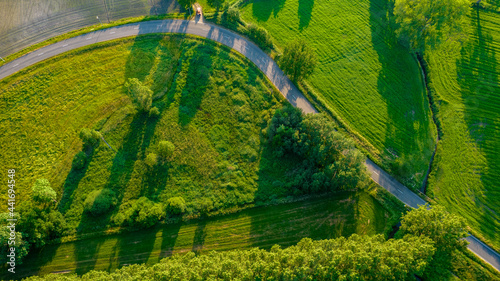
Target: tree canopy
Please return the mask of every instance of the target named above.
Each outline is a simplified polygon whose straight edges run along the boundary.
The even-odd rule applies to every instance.
[[[315,67],[317,63],[315,52],[307,43],[304,39],[291,41],[284,49],[283,55],[280,59],[280,66],[283,71],[294,81],[298,81],[302,80],[306,78],[313,73]]]
[[[56,200],[57,195],[50,185],[49,181],[46,179],[38,179],[35,183],[32,188],[32,197],[35,202],[46,205]]]
[[[450,40],[459,40],[465,37],[465,30],[467,16],[470,10],[470,0],[422,0],[418,1],[412,0],[396,0],[394,10],[395,19],[398,26],[396,32],[401,41],[411,49],[416,52],[420,52],[428,47],[433,48],[438,45],[443,41]]]
[[[144,112],[149,112],[150,108],[151,110],[153,92],[149,87],[145,86],[136,78],[129,78],[125,84],[125,86],[127,89],[128,93],[132,96],[134,100],[137,105],[138,109]]]

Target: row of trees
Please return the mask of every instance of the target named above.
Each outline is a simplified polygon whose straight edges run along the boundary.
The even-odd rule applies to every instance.
[[[285,184],[297,194],[355,188],[367,179],[365,168],[363,164],[365,158],[360,151],[356,149],[353,142],[335,130],[332,124],[325,115],[319,114],[304,115],[300,109],[290,106],[285,106],[284,108],[277,110],[269,125],[268,136],[276,157],[281,157],[292,154],[301,159],[297,169],[290,174],[290,181]]]
[[[284,249],[276,245],[269,250],[254,248],[247,250],[235,250],[223,252],[212,252],[207,255],[196,255],[192,252],[164,259],[159,263],[149,267],[143,264],[127,266],[112,273],[100,271],[92,271],[80,277],[74,275],[70,276],[50,275],[43,277],[33,277],[27,280],[135,280],[139,279],[144,280],[415,280],[415,275],[422,276],[427,280],[434,280],[444,277],[443,273],[449,274],[450,264],[443,261],[441,257],[446,254],[452,256],[455,251],[464,249],[465,243],[462,238],[466,235],[464,220],[447,213],[440,206],[428,210],[422,207],[409,213],[403,217],[402,224],[396,239],[385,240],[382,235],[370,236],[359,236],[355,234],[348,238],[341,237],[336,239],[314,241],[306,237],[296,245]]]

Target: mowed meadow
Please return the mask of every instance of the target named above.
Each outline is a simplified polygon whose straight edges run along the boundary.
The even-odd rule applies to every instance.
[[[303,38],[316,50],[318,65],[306,82],[314,89],[315,95],[324,101],[330,109],[364,139],[363,143],[372,155],[380,160],[385,168],[391,170],[403,183],[415,189],[421,188],[435,145],[436,132],[422,78],[417,62],[406,49],[399,45],[389,24],[389,5],[387,0],[335,1],[317,0],[313,1],[291,0],[263,1],[256,0],[245,3],[241,8],[242,18],[248,22],[254,22],[267,29],[279,47],[284,48],[288,42],[296,38]]]
[[[475,233],[492,244],[498,251],[500,247],[500,100],[500,14],[483,10],[474,9],[471,13],[469,37],[462,47],[448,44],[437,50],[428,52],[425,58],[428,64],[429,80],[432,93],[437,101],[443,132],[443,137],[439,144],[429,181],[428,193],[449,210],[465,217]]]

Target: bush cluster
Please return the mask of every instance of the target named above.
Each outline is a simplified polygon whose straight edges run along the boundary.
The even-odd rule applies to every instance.
[[[260,47],[265,50],[268,50],[273,48],[273,43],[271,38],[267,31],[265,29],[254,24],[250,24],[246,26],[246,30],[245,34],[252,40]]]
[[[302,110],[289,106],[276,111],[267,131],[269,136],[269,140],[273,146],[275,157],[281,157],[292,154],[299,157],[301,165],[290,175],[290,180],[284,184],[296,194],[329,191],[339,189],[355,188],[367,179],[366,170],[363,164],[365,158],[355,147],[353,142],[347,139],[340,133],[335,130],[331,122],[324,115],[316,114],[303,115]]]
[[[116,203],[115,193],[111,190],[106,188],[105,189],[94,191],[89,193],[84,203],[84,210],[88,213],[93,216],[99,216],[105,213],[111,209]]]

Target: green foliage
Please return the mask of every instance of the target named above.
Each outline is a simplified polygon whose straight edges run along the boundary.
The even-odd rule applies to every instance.
[[[157,154],[153,153],[149,153],[146,157],[144,161],[147,166],[151,168],[152,168],[158,164],[158,158]]]
[[[250,24],[246,26],[246,35],[260,47],[265,50],[269,50],[273,47],[273,43],[271,38],[267,31],[263,28],[255,24]]]
[[[188,8],[190,9],[192,6],[196,1],[197,0],[178,0],[178,3],[183,7],[187,9]]]
[[[129,78],[125,84],[128,94],[132,96],[137,106],[140,111],[146,112],[150,111],[152,103],[153,92],[150,88],[146,86],[136,78]]]
[[[426,206],[422,206],[409,212],[403,216],[400,228],[395,237],[401,237],[405,238],[409,236],[414,236],[418,237],[423,236],[429,237],[434,243],[436,250],[433,260],[432,266],[426,270],[424,277],[429,278],[447,277],[451,268],[451,258],[453,253],[457,250],[465,251],[467,243],[463,238],[468,236],[464,219],[453,214],[448,214],[442,206],[436,205],[427,210]]]
[[[298,109],[288,106],[281,110],[277,110],[268,130],[269,138],[274,147],[276,156],[280,157],[292,153],[301,158],[299,168],[295,171],[287,184],[298,193],[305,193],[354,188],[365,181],[367,177],[364,165],[364,156],[355,148],[353,143],[335,130],[332,124],[326,116],[320,114],[303,116],[302,112]]]
[[[156,107],[152,107],[149,111],[149,115],[152,117],[158,117],[160,116],[160,112],[158,108]]]
[[[224,23],[228,23],[232,25],[236,25],[241,20],[240,18],[240,14],[239,9],[232,7],[225,10],[222,16]]]
[[[421,273],[428,263],[433,252],[432,243],[426,237],[414,237],[408,241],[394,240],[385,241],[382,236],[359,236],[355,234],[347,239],[343,237],[337,239],[314,241],[309,238],[302,239],[297,245],[283,249],[278,246],[274,246],[268,251],[257,248],[253,248],[249,250],[237,250],[222,252],[212,252],[207,255],[196,255],[192,252],[182,255],[175,255],[160,262],[150,267],[139,265],[126,266],[112,273],[100,272],[90,272],[81,277],[71,276],[67,280],[94,280],[98,279],[133,280],[139,278],[143,280],[281,280],[412,280],[414,275]],[[44,278],[57,278],[57,276],[48,275]]]
[[[285,48],[282,56],[279,61],[280,67],[286,74],[290,76],[291,80],[296,81],[300,81],[305,79],[310,76],[313,72],[317,64],[317,60],[315,52],[308,44],[304,39],[300,39],[289,42]]]
[[[166,204],[166,208],[167,212],[171,214],[178,215],[184,213],[186,210],[186,205],[185,200],[181,197],[174,197],[168,199]]]
[[[6,220],[12,218],[9,213],[0,213],[0,264],[4,265],[5,263],[10,262],[10,257],[6,256],[11,254],[10,248],[13,247],[15,248],[15,265],[22,264],[23,259],[28,253],[29,248],[29,244],[23,239],[23,235],[21,232],[17,231],[12,232],[13,228],[9,228],[10,222]],[[14,237],[12,237],[11,233],[15,233],[15,239],[10,239]],[[13,217],[19,219],[19,216]]]
[[[35,247],[42,247],[50,240],[61,237],[67,229],[66,221],[62,214],[59,211],[51,209],[40,209],[32,204],[31,202],[23,202],[19,209],[21,220],[19,220],[19,229],[23,234],[24,240]]]
[[[73,169],[79,170],[85,167],[87,160],[87,156],[85,152],[81,151],[77,153],[74,158],[72,164]]]
[[[169,141],[160,141],[160,142],[158,145],[157,152],[160,158],[161,157],[163,159],[168,159],[172,156],[175,149],[175,145]]]
[[[211,6],[216,8],[217,10],[218,11],[224,4],[226,0],[207,0],[207,3]]]
[[[96,131],[97,130],[91,130],[87,128],[82,128],[79,135],[80,139],[82,139],[84,146],[89,147],[93,147],[99,144],[99,142],[101,138],[101,133]]]
[[[465,21],[470,10],[470,0],[423,0],[419,1],[407,0],[395,0],[394,14],[397,25],[396,33],[399,37],[401,41],[414,51],[419,52],[423,51],[427,47],[434,48],[442,42],[448,40],[462,41],[464,36],[464,28]]]
[[[101,190],[97,190],[92,192],[88,194],[86,199],[84,202],[84,210],[93,216],[99,216],[109,211],[116,203],[116,198],[115,194],[112,190],[108,189],[103,189]]]
[[[165,213],[163,205],[159,203],[155,203],[145,197],[141,197],[136,200],[126,212],[125,217],[128,219],[125,221],[125,225],[132,226],[140,228],[146,228],[150,227],[154,225],[165,217]]]
[[[34,201],[45,206],[51,203],[56,200],[57,194],[52,188],[50,185],[49,181],[46,179],[37,179],[32,188],[32,197]]]

